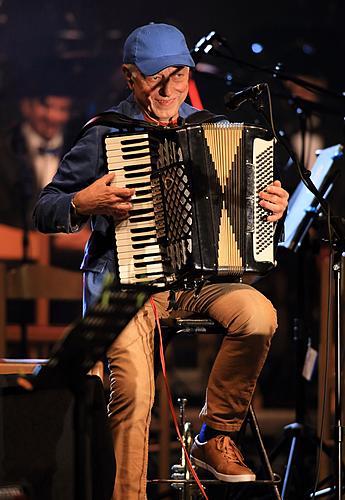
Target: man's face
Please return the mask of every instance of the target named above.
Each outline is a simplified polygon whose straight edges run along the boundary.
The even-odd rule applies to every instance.
[[[169,67],[152,76],[143,76],[138,69],[130,75],[124,66],[124,72],[129,85],[139,106],[147,116],[163,123],[167,123],[172,120],[175,121],[178,117],[178,111],[180,106],[186,98],[188,93],[189,71],[189,67]]]
[[[72,103],[71,98],[63,96],[48,96],[43,99],[35,98],[26,98],[21,101],[21,110],[24,117],[30,124],[33,129],[43,138],[47,140],[51,139],[57,134],[62,132],[63,128],[67,123],[71,114],[71,107]]]

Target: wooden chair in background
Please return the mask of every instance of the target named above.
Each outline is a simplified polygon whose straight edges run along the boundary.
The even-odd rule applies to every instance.
[[[82,277],[80,271],[73,271],[51,266],[51,245],[59,251],[77,251],[82,252],[90,231],[87,226],[81,231],[72,235],[61,234],[55,235],[42,234],[36,231],[28,231],[25,235],[22,229],[0,224],[0,356],[6,356],[6,342],[19,342],[22,333],[21,320],[18,316],[18,324],[7,325],[6,310],[6,303],[8,299],[35,300],[35,324],[27,325],[27,333],[28,341],[32,343],[54,342],[61,334],[63,327],[51,325],[49,315],[50,300],[81,302],[82,298]],[[32,356],[37,357],[33,351]]]
[[[27,343],[33,345],[39,343],[53,344],[63,332],[65,327],[60,325],[56,326],[49,324],[47,301],[52,300],[75,301],[81,301],[82,295],[82,277],[81,272],[67,270],[40,264],[23,264],[10,268],[4,263],[0,263],[0,356],[5,357],[7,352],[6,348],[7,342],[20,342],[22,333],[20,317],[17,324],[8,325],[6,315],[6,304],[9,299],[26,300],[36,300],[36,324],[25,325],[25,334],[27,338]],[[28,357],[37,357],[33,349]]]

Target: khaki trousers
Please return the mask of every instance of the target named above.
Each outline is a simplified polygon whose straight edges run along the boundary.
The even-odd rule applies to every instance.
[[[162,292],[153,296],[160,319],[178,315],[182,311],[205,313],[223,325],[227,331],[211,371],[207,387],[205,404],[200,413],[201,420],[217,430],[232,431],[239,429],[244,419],[254,391],[255,385],[267,355],[272,336],[277,327],[275,310],[269,300],[252,287],[242,284],[210,284],[203,287],[199,295],[195,296],[193,291],[177,292],[177,310],[169,311],[169,292]],[[108,353],[111,389],[109,408],[110,425],[112,429],[116,462],[116,479],[113,499],[118,500],[137,500],[146,498],[146,478],[148,459],[148,441],[150,420],[155,391],[153,359],[153,346],[155,319],[151,304],[148,302],[131,321],[114,343]]]

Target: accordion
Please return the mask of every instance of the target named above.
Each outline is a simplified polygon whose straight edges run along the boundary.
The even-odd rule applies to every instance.
[[[267,212],[260,207],[258,193],[273,181],[273,166],[274,140],[266,129],[223,121],[216,123],[206,123],[175,128],[153,127],[137,132],[108,134],[104,139],[105,154],[109,172],[115,172],[113,184],[119,187],[135,188],[135,194],[132,201],[133,205],[129,218],[115,226],[115,254],[118,279],[121,285],[152,284],[170,287],[206,279],[210,280],[237,281],[246,273],[263,274],[274,265],[274,224],[266,221]]]

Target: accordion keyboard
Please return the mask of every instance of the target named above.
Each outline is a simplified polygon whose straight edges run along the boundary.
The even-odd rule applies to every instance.
[[[121,284],[133,284],[154,281],[163,277],[163,271],[162,258],[157,240],[150,178],[151,170],[151,163],[148,133],[142,133],[109,136],[105,138],[106,155],[109,172],[115,172],[113,183],[116,187],[135,188],[135,194],[132,200],[133,206],[128,219],[116,224],[115,231],[119,276]]]

